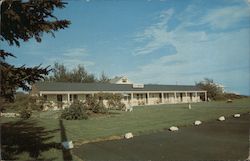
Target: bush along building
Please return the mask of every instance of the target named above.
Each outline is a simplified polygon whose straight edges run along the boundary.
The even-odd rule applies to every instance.
[[[32,86],[31,95],[41,96],[44,97],[45,101],[50,103],[50,107],[46,107],[55,109],[62,108],[66,108],[76,100],[84,102],[86,98],[92,95],[100,93],[104,93],[121,94],[123,97],[121,101],[123,103],[127,106],[149,105],[164,104],[187,103],[194,103],[208,100],[207,99],[207,92],[201,89],[196,86],[186,85],[169,85],[147,84],[134,84],[126,77],[116,77],[113,79],[111,79],[109,83],[77,83],[55,82],[38,82]]]

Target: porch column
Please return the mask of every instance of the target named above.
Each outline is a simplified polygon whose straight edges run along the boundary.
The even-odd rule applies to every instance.
[[[174,94],[174,103],[178,102],[177,101],[177,100],[176,97],[177,99],[176,93],[175,91]]]
[[[188,96],[186,91],[185,94],[186,98],[185,96],[185,102],[189,102],[191,100],[188,100]]]
[[[133,106],[133,93],[131,93],[131,103]]]
[[[195,94],[195,102],[198,102],[198,95],[196,91]]]
[[[70,100],[70,94],[68,92],[67,97],[67,101],[69,104]]]
[[[207,101],[207,92],[205,92],[205,101]]]
[[[162,91],[161,96],[161,103],[164,103],[164,93]]]

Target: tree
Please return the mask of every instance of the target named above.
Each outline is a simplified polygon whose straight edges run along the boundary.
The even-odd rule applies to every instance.
[[[20,40],[25,42],[34,37],[37,42],[41,42],[43,33],[50,33],[54,38],[54,32],[68,27],[71,21],[65,20],[59,20],[53,15],[53,11],[57,8],[61,9],[65,7],[66,3],[59,0],[30,0],[24,2],[20,0],[1,0],[2,5],[1,6],[1,30],[0,41],[6,41],[10,46],[15,45],[19,47],[20,45]],[[14,57],[16,56],[3,50],[0,50],[0,61],[1,91],[1,95],[4,99],[9,101],[13,101],[15,92],[17,88],[21,88],[26,91],[30,89],[30,84],[43,79],[50,71],[49,67],[43,68],[39,65],[34,67],[25,67],[24,65],[20,67],[16,67],[4,61],[9,56]]]
[[[71,78],[71,82],[80,82],[89,83],[96,82],[96,79],[94,75],[87,72],[85,68],[83,67],[85,66],[79,65],[70,73]]]
[[[103,70],[99,79],[99,82],[106,83],[108,83],[110,80],[110,78],[106,75],[104,71]]]
[[[79,65],[75,68],[72,70],[68,70],[66,66],[63,64],[55,63],[52,71],[52,75],[46,78],[47,81],[60,82],[82,82],[87,83],[96,82],[96,79],[94,75],[87,72],[83,65]]]
[[[46,77],[46,80],[51,81],[65,82],[69,81],[70,78],[68,77],[70,77],[65,66],[62,64],[60,64],[56,62],[55,64],[54,62],[54,66],[52,70],[52,75],[48,77]]]
[[[223,89],[211,79],[207,78],[204,78],[204,80],[197,83],[196,82],[196,86],[197,86],[202,89],[207,91],[207,95],[209,99],[215,100],[223,93]]]

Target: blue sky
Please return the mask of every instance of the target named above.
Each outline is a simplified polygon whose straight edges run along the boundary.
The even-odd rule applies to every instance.
[[[42,43],[37,43],[33,40],[21,44],[21,48],[13,47],[9,47],[7,43],[2,43],[1,48],[16,54],[17,59],[8,59],[8,62],[18,65],[26,64],[28,66],[32,66],[40,64],[47,65],[51,65],[56,61],[64,64],[70,68],[74,67],[78,64],[84,65],[88,71],[98,75],[103,71],[110,77],[125,75],[129,77],[133,82],[142,83],[175,84],[192,84],[206,77],[211,78],[216,82],[225,85],[227,91],[250,95],[250,0],[84,0],[70,0],[65,9],[56,11],[56,15],[60,18],[64,18],[69,19],[72,23],[69,28],[55,33],[56,39],[48,35],[44,35]]]

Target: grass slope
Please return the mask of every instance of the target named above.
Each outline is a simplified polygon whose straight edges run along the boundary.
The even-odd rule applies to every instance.
[[[107,117],[93,118],[89,120],[85,121],[64,121],[67,131],[68,137],[75,141],[83,141],[94,140],[97,138],[102,138],[114,135],[122,135],[127,132],[132,132],[137,135],[143,133],[150,133],[156,131],[162,130],[169,127],[174,125],[183,126],[192,124],[195,120],[208,121],[206,120],[217,119],[220,115],[229,116],[235,113],[241,113],[250,112],[250,99],[241,99],[243,100],[238,100],[231,103],[225,103],[224,101],[218,102],[213,102],[192,104],[192,108],[190,111],[187,104],[161,105],[154,106],[134,107],[134,112],[120,112],[111,116]]]

